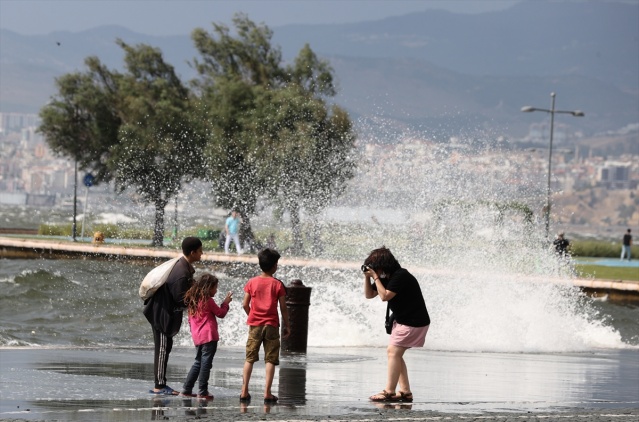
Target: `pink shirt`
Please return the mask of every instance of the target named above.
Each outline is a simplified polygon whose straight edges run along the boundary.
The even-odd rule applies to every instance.
[[[278,303],[279,298],[286,295],[286,291],[282,282],[272,277],[266,277],[258,276],[249,280],[243,290],[251,296],[250,306],[250,310],[247,321],[247,324],[251,326],[259,326],[270,325],[275,327],[279,327]]]
[[[229,309],[229,305],[224,303],[220,307],[214,302],[213,298],[209,298],[206,304],[202,307],[201,311],[195,315],[189,315],[189,323],[194,344],[197,346],[213,341],[219,341],[218,326],[216,317],[224,318]]]

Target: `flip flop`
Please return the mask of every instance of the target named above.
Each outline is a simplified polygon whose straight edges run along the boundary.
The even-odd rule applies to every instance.
[[[244,397],[240,396],[240,402],[245,403],[246,403],[250,402],[251,398],[251,396],[250,394],[246,394],[248,395]]]
[[[278,397],[273,395],[269,396],[271,397],[265,398],[264,399],[264,403],[267,404],[272,404],[277,402],[278,401]]]
[[[149,390],[150,395],[151,394],[158,395],[171,395],[169,396],[175,395],[179,395],[179,392],[178,392],[167,386],[157,391],[153,389]]]

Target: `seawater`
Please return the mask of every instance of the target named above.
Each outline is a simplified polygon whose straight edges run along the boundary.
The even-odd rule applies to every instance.
[[[524,280],[515,275],[500,276],[490,271],[429,271],[404,265],[418,277],[431,315],[432,322],[425,349],[446,351],[547,353],[578,352],[602,349],[622,349],[639,347],[639,308],[592,300],[568,283]],[[102,348],[145,347],[152,345],[152,338],[148,323],[142,314],[142,303],[137,293],[140,281],[153,266],[125,261],[107,261],[76,259],[46,260],[1,259],[0,267],[0,347],[98,347]],[[314,269],[282,266],[277,275],[287,284],[298,277],[312,290],[309,312],[309,347],[384,347],[387,341],[383,326],[385,307],[379,300],[365,300],[362,291],[363,277],[354,270]],[[235,299],[226,318],[220,321],[221,345],[242,346],[246,338],[246,316],[241,308],[242,286],[259,269],[250,265],[242,268],[214,269],[199,265],[197,272],[211,271],[220,278],[219,296],[233,290]],[[177,345],[190,346],[191,342],[187,321],[175,341]]]

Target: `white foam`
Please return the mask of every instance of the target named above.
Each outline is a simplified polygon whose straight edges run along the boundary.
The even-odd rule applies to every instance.
[[[420,282],[432,322],[427,337],[425,348],[432,350],[479,352],[519,352],[524,353],[581,352],[604,348],[626,348],[619,333],[608,322],[605,315],[599,315],[591,306],[591,301],[570,283],[569,279],[520,275],[499,276],[480,272],[457,272],[453,270],[439,272],[413,271]],[[295,273],[295,278],[302,278],[312,290],[309,314],[308,347],[385,347],[389,338],[383,327],[386,305],[377,298],[370,300],[364,298],[362,276],[353,270],[316,272],[302,270]],[[246,316],[237,303],[233,303],[227,317],[219,322],[221,345],[244,346],[247,334]],[[188,328],[178,335],[177,345],[192,346]],[[294,278],[287,275],[286,280]]]
[[[133,223],[137,221],[137,219],[133,218],[121,213],[100,213],[94,220],[95,223],[112,224],[129,223]]]

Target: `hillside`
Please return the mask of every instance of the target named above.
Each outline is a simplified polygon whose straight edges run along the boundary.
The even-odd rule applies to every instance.
[[[477,76],[487,75],[502,76],[535,76],[578,75],[606,81],[624,91],[638,94],[639,54],[636,47],[639,34],[639,3],[605,1],[534,1],[521,2],[506,10],[474,15],[433,10],[371,22],[343,25],[289,26],[276,28],[275,39],[287,55],[293,55],[307,42],[317,51],[326,55],[395,59],[412,58],[433,63],[456,72]]]
[[[626,189],[622,190],[610,190],[599,187],[589,189],[574,193],[565,193],[554,196],[555,206],[557,213],[557,220],[555,225],[559,230],[564,231],[572,236],[585,237],[593,237],[618,241],[620,237],[628,227],[639,227],[639,195],[635,192]]]
[[[545,114],[520,113],[521,106],[532,105],[542,108],[550,108],[550,92],[557,92],[557,109],[584,110],[588,118],[578,119],[567,116],[557,117],[558,121],[575,131],[591,134],[617,129],[639,120],[639,99],[599,80],[573,76],[537,77],[521,77],[473,76],[452,71],[414,59],[374,59],[331,57],[331,62],[335,69],[340,89],[336,101],[343,105],[358,117],[381,119],[388,125],[388,120],[396,122],[397,127],[444,139],[464,133],[468,136],[496,138],[501,135],[518,138],[526,135],[530,124],[548,120]]]
[[[335,101],[344,106],[356,118],[360,131],[367,136],[396,137],[398,133],[417,132],[445,140],[451,136],[520,138],[526,134],[531,124],[547,121],[547,115],[520,113],[521,106],[550,107],[550,92],[557,92],[557,108],[567,110],[581,109],[587,114],[583,120],[561,115],[561,121],[570,132],[590,135],[616,130],[639,121],[639,51],[639,3],[609,2],[521,2],[507,10],[473,15],[457,14],[433,10],[371,22],[337,25],[303,25],[275,27],[273,42],[281,47],[286,60],[291,60],[305,43],[333,64],[340,90]],[[131,44],[144,43],[159,47],[185,81],[197,76],[187,63],[197,55],[188,35],[164,37],[143,35],[123,27],[107,26],[77,33],[59,32],[38,36],[26,36],[4,30],[0,31],[0,112],[36,112],[55,93],[54,78],[65,73],[83,69],[83,59],[94,54],[110,67],[121,68],[123,55],[114,42],[119,37]]]

